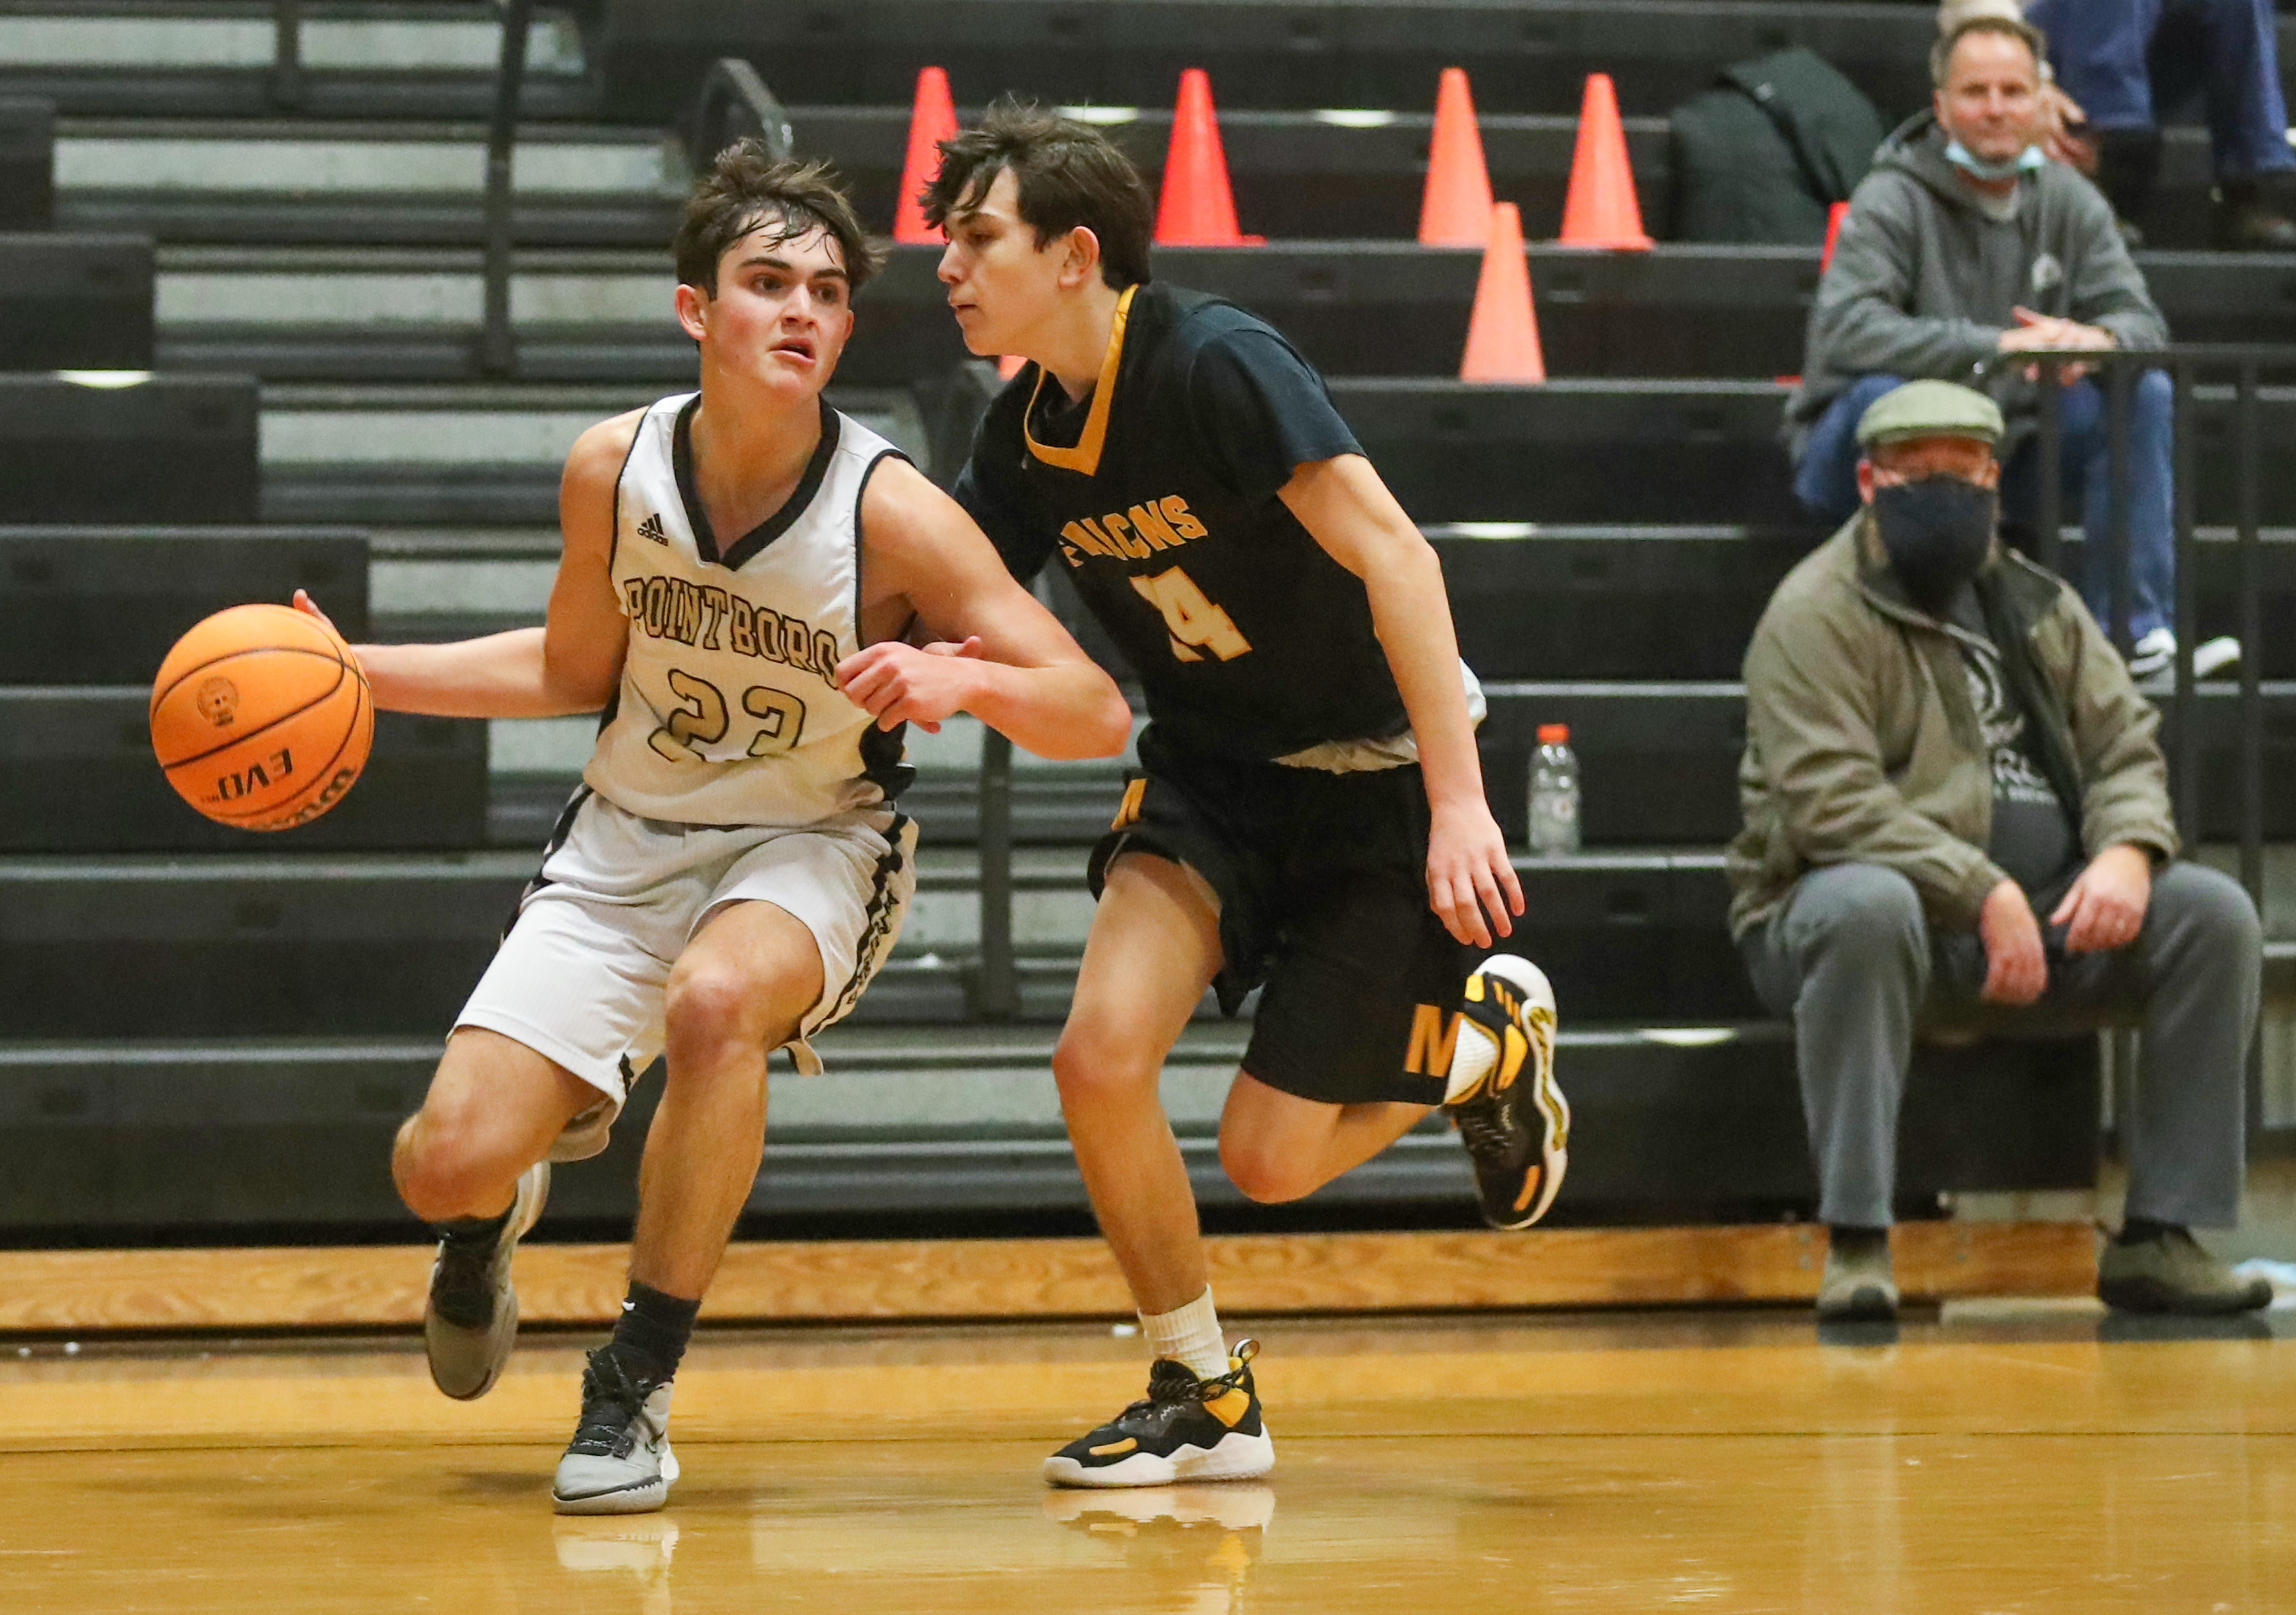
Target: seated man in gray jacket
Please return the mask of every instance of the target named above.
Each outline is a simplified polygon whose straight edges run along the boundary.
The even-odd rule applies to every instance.
[[[1975,381],[1977,368],[2004,353],[2159,346],[2169,333],[2102,195],[2076,171],[2041,155],[2040,37],[2015,18],[1980,13],[1941,37],[1932,58],[1934,107],[1893,133],[1856,193],[1808,322],[1803,381],[1788,406],[1788,433],[1800,501],[1831,521],[1845,520],[1857,504],[1853,426],[1868,405],[1905,380],[1923,377],[1988,385],[2009,408],[2013,438],[2004,495],[2012,520],[2030,525],[2038,517],[2038,386],[2012,368],[1990,384]],[[2173,387],[2165,373],[2146,372],[2136,386],[2130,434],[2128,537],[2131,666],[2140,678],[2169,670],[2173,656]],[[2102,562],[2112,486],[2104,398],[2097,384],[2070,370],[2060,399],[2066,495],[2079,497],[2087,534],[2080,586],[2094,616],[2106,620],[2112,587]],[[2219,671],[2238,652],[2229,639],[2212,641],[2195,663],[2202,675]]]
[[[2143,1058],[2126,1136],[2129,1182],[2124,1226],[2100,1258],[2099,1294],[2112,1307],[2223,1313],[2267,1305],[2268,1283],[2242,1283],[2188,1232],[2235,1221],[2243,1178],[2244,1072],[2260,991],[2261,927],[2244,889],[2219,873],[2178,860],[2153,710],[2071,590],[1997,542],[1999,409],[1981,393],[1931,380],[1897,389],[1870,406],[1857,424],[1859,512],[1786,577],[1770,601],[1745,659],[1749,737],[1739,775],[1745,827],[1729,849],[1733,930],[1763,1000],[1794,1021],[1806,1117],[1832,1242],[1819,1306],[1822,1317],[1890,1317],[1898,1303],[1889,1258],[1898,1113],[1916,1031],[2053,1037],[2112,1023],[2141,1027]]]

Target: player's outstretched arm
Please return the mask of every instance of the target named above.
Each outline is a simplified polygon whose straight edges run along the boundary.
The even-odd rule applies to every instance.
[[[563,547],[544,627],[519,629],[447,644],[354,646],[379,709],[439,716],[471,717],[539,717],[596,711],[604,706],[619,677],[627,635],[611,582],[615,485],[643,412],[635,412],[590,427],[574,445],[562,479],[561,512]],[[298,591],[298,608],[324,616],[308,596]]]
[[[1300,465],[1278,496],[1324,549],[1365,584],[1374,622],[1415,734],[1432,817],[1427,869],[1431,906],[1458,940],[1487,947],[1512,932],[1512,917],[1524,912],[1520,883],[1486,799],[1460,668],[1457,642],[1438,557],[1364,456],[1349,455]]]
[[[959,711],[971,713],[1039,757],[1060,759],[1106,757],[1122,751],[1130,738],[1130,709],[1111,677],[1089,659],[1050,612],[1013,579],[988,540],[957,504],[906,462],[888,459],[873,476],[862,500],[864,624],[890,624],[888,635],[844,661],[836,671],[840,686],[889,729],[908,721],[930,730]],[[911,612],[938,643],[921,649],[897,637]]]

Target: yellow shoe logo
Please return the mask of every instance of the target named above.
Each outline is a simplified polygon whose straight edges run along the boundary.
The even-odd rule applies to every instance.
[[[1514,1082],[1529,1051],[1529,1041],[1518,1027],[1511,1024],[1504,1034],[1500,1062],[1488,1079],[1489,1090],[1494,1093],[1503,1092]]]
[[[1127,783],[1117,813],[1111,824],[1111,831],[1126,829],[1137,823],[1143,814],[1146,780],[1144,776]]]
[[[1527,1209],[1532,1202],[1543,1178],[1543,1168],[1538,1164],[1532,1164],[1528,1170],[1523,1188],[1514,1202],[1513,1209],[1518,1212]]]
[[[1249,1394],[1240,1389],[1235,1389],[1204,1403],[1203,1406],[1224,1424],[1231,1428],[1238,1424],[1249,1411],[1251,1399]]]

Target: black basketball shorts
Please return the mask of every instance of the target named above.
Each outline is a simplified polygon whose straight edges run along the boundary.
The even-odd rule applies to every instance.
[[[1242,1068],[1254,1078],[1284,1092],[1323,1103],[1440,1103],[1464,979],[1475,960],[1472,949],[1454,940],[1429,907],[1424,873],[1430,816],[1418,767],[1345,774],[1208,757],[1162,742],[1151,729],[1141,740],[1142,769],[1131,774],[1115,824],[1093,852],[1087,876],[1097,898],[1111,862],[1128,851],[1158,855],[1195,869],[1218,896],[1224,961],[1213,986],[1224,1012],[1233,1015],[1252,988],[1264,988]]]

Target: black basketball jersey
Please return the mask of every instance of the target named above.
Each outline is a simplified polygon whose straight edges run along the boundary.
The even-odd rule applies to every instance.
[[[1080,405],[1032,363],[992,401],[954,491],[1023,582],[1031,580],[1057,549],[1079,594],[1138,675],[1158,731],[1189,748],[1238,758],[1270,759],[1327,742],[1394,736],[1407,726],[1404,706],[1374,632],[1365,586],[1318,545],[1276,496],[1299,464],[1361,451],[1316,372],[1275,331],[1237,307],[1205,295],[1143,283],[1125,291],[1097,385]]]

